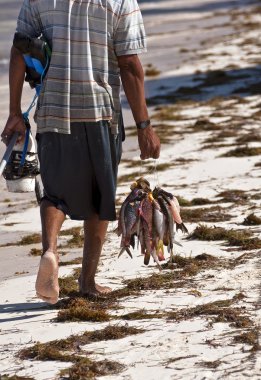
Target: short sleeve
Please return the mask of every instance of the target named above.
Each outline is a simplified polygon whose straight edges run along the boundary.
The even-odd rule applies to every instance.
[[[31,3],[31,0],[24,0],[18,17],[16,31],[23,34],[27,35],[27,36],[32,38],[39,37],[41,34],[41,22],[37,11]]]
[[[114,34],[114,49],[117,56],[123,55],[134,54],[138,54],[146,51],[146,38],[144,26],[142,16],[138,5],[136,0],[122,0],[122,5],[118,15],[118,20]]]

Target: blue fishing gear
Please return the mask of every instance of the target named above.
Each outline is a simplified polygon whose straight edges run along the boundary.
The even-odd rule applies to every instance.
[[[3,172],[3,176],[7,181],[8,188],[15,192],[32,191],[32,181],[39,173],[39,166],[36,152],[34,148],[33,149],[34,143],[31,134],[31,128],[29,120],[29,113],[34,106],[41,90],[43,81],[49,67],[51,51],[47,43],[42,37],[38,38],[31,38],[20,33],[15,33],[13,42],[13,46],[19,50],[23,55],[26,66],[26,72],[25,81],[29,82],[31,88],[35,88],[36,92],[31,103],[26,112],[23,113],[23,118],[26,128],[25,139],[23,147],[19,144],[14,146],[12,152]],[[36,180],[35,187],[37,191],[37,185],[39,186]],[[37,198],[39,203],[40,194]]]
[[[51,51],[46,41],[42,37],[36,38],[31,38],[23,34],[19,33],[15,33],[13,42],[13,46],[19,50],[23,55],[25,61],[26,67],[26,74],[25,81],[29,82],[31,88],[35,88],[38,96],[39,96],[42,84],[43,79],[47,72],[50,63]]]

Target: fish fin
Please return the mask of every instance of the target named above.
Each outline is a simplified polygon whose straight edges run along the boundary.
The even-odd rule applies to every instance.
[[[124,253],[125,249],[125,247],[123,247],[120,252],[118,256],[118,258]]]
[[[130,240],[130,244],[134,250],[135,246],[135,234],[132,234]]]
[[[160,240],[159,241],[156,248],[156,253],[160,261],[161,261],[165,260],[164,253],[164,247],[163,242],[164,241]]]
[[[156,263],[158,268],[160,269],[158,270],[162,270],[162,268],[159,262],[158,256],[157,256],[155,248],[153,251],[152,249],[151,255]]]
[[[129,247],[123,247],[120,252],[118,256],[118,258],[126,251],[128,255],[132,258],[133,258],[130,250]]]
[[[170,252],[170,262],[172,263],[173,262],[174,254],[173,249],[171,249]]]
[[[133,257],[129,248],[130,247],[125,247],[126,251],[130,257],[130,258],[134,258]]]
[[[188,231],[185,225],[183,224],[185,223],[176,223],[177,227],[177,231],[180,230],[184,233],[188,233]]]
[[[149,264],[150,258],[150,251],[149,253],[146,249],[144,257],[144,264],[147,265]]]
[[[183,245],[174,239],[173,238],[173,243],[181,247],[183,247]]]

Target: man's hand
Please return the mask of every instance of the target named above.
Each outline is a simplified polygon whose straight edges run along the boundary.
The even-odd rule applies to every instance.
[[[14,115],[10,114],[4,129],[1,135],[2,140],[7,146],[12,136],[15,132],[19,132],[19,136],[17,142],[21,142],[24,140],[26,128],[23,118],[22,114],[18,115],[20,114]]]
[[[141,153],[140,158],[143,160],[147,159],[152,158],[156,159],[159,158],[160,152],[160,140],[156,133],[154,131],[151,125],[144,129],[138,129],[138,140]]]

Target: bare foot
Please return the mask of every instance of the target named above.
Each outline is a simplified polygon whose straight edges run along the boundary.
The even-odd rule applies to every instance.
[[[58,272],[58,261],[55,255],[52,251],[46,251],[41,258],[37,277],[35,287],[37,296],[47,303],[53,304],[57,303],[59,295]]]
[[[107,294],[111,292],[113,290],[109,287],[99,285],[95,283],[85,289],[87,290],[84,290],[80,288],[80,291],[83,296],[92,297],[100,297]]]

